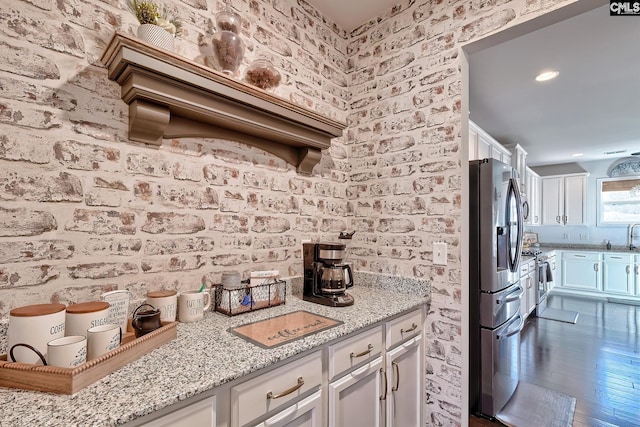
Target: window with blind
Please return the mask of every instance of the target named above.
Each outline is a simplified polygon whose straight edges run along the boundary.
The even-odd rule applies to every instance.
[[[634,223],[640,223],[640,177],[621,177],[619,178],[602,178],[597,180],[597,192],[598,210],[597,225],[606,225],[619,224],[626,225]]]

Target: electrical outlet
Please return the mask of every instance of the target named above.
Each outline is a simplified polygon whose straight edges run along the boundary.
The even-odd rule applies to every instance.
[[[433,242],[433,265],[447,265],[447,246],[446,242]]]
[[[566,240],[568,240],[570,237],[569,233],[566,233],[566,231],[563,235],[563,239]]]

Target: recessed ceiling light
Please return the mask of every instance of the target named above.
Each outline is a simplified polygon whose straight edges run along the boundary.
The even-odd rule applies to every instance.
[[[583,153],[576,153],[571,155],[573,156],[571,157],[580,157],[584,155]]]
[[[552,79],[558,76],[560,72],[553,70],[549,71],[546,71],[542,72],[536,76],[535,80],[539,82],[547,81]]]

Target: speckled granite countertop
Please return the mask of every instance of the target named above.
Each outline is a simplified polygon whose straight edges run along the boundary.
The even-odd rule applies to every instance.
[[[640,255],[640,249],[631,250],[627,247],[623,246],[614,246],[608,251],[604,245],[591,245],[569,244],[562,244],[544,243],[540,243],[540,249],[544,252],[552,250],[580,251],[593,252],[601,252],[622,253],[635,254]]]
[[[4,388],[0,387],[0,426],[107,426],[120,425],[231,381],[270,365],[431,301],[429,282],[406,279],[396,279],[370,275],[373,279],[368,281],[368,286],[357,285],[349,291],[355,298],[355,305],[336,309],[302,301],[296,292],[288,293],[285,305],[231,317],[216,313],[207,313],[203,320],[195,323],[178,324],[176,339],[147,354],[71,396]],[[228,328],[296,311],[305,310],[342,321],[343,324],[272,349],[263,349],[228,332]],[[362,275],[355,283],[362,283]]]

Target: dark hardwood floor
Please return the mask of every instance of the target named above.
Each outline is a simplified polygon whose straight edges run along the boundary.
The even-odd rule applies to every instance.
[[[630,305],[569,296],[551,295],[548,301],[550,307],[579,312],[577,324],[572,324],[533,317],[528,319],[521,336],[521,359],[520,380],[535,384],[576,397],[577,401],[573,427],[625,427],[640,426],[640,306]],[[502,424],[470,416],[470,427],[497,426]]]

